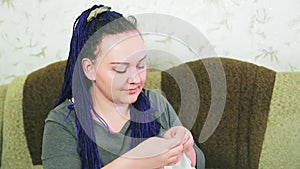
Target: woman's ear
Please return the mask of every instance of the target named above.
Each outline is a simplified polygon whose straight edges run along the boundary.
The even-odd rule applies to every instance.
[[[93,81],[95,81],[96,73],[96,68],[93,61],[91,59],[87,58],[83,58],[82,61],[82,67],[86,77],[90,80]]]

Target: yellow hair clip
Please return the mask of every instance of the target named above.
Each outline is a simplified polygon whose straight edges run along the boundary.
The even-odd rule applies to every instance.
[[[99,14],[103,12],[108,11],[112,8],[107,6],[102,6],[104,7],[97,8],[91,11],[88,17],[87,18],[87,22],[88,22],[93,18],[97,16]]]

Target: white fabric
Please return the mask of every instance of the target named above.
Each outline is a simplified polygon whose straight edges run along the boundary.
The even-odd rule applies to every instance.
[[[184,154],[183,155],[180,161],[176,164],[172,166],[165,166],[164,169],[195,169],[195,168],[191,166],[191,162],[189,158]]]

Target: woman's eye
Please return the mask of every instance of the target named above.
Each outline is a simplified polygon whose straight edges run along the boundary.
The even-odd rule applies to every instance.
[[[125,73],[127,70],[127,66],[119,66],[115,68],[114,67],[114,71],[116,71],[118,73]]]
[[[118,73],[125,73],[127,71],[125,70],[114,70]]]
[[[137,67],[139,69],[144,69],[145,68],[145,64],[138,64]]]

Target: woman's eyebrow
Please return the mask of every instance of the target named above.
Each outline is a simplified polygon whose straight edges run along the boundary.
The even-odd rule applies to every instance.
[[[139,60],[139,62],[144,61],[142,60],[146,59],[147,55],[146,56],[145,54],[143,58]]]
[[[127,62],[114,62],[116,61],[109,63],[111,64],[119,64],[128,65],[131,63]],[[139,62],[144,61],[142,60],[146,59],[147,55],[146,55],[137,62]]]
[[[112,62],[109,64],[116,64],[129,65],[131,63],[125,62]]]

